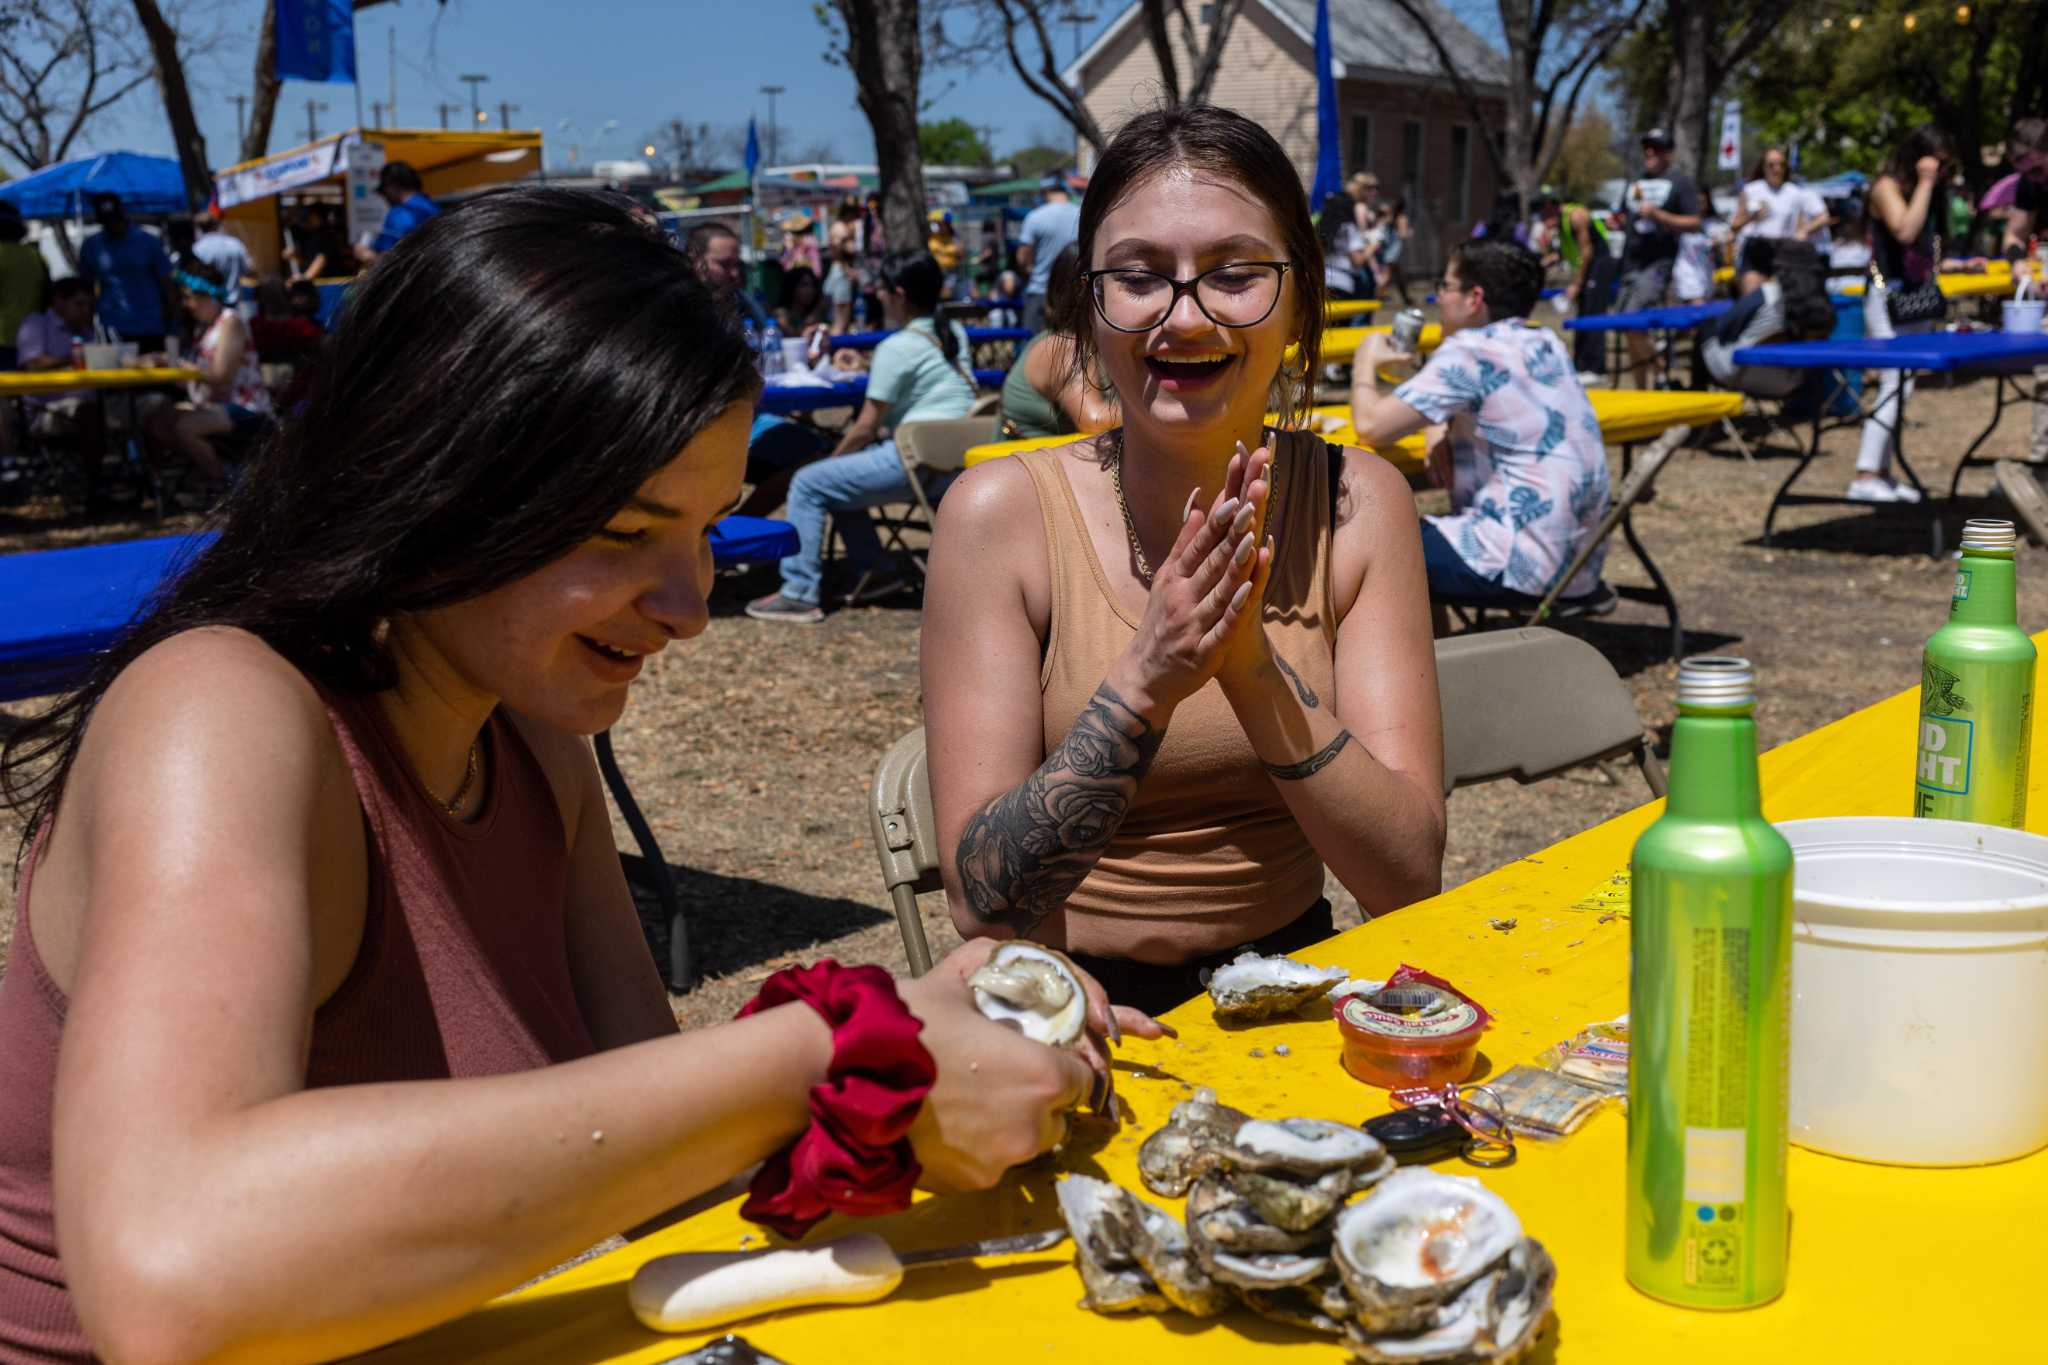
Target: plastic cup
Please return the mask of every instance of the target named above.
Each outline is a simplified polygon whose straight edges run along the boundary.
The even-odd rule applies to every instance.
[[[782,346],[786,369],[793,371],[801,371],[809,368],[808,341],[802,335],[783,339]]]
[[[117,368],[121,365],[122,348],[119,344],[105,343],[88,343],[83,346],[85,365],[88,370],[108,370]]]
[[[2027,299],[2023,300],[2008,300],[2003,303],[2003,329],[2006,333],[2023,335],[2038,333],[2043,329],[2044,311],[2048,311],[2048,299]]]
[[[1843,817],[1779,823],[1794,852],[1793,1002],[1790,1092],[1791,1141],[1816,1150],[1868,1161],[1931,1166],[1980,1164],[2016,1158],[2048,1144],[2048,1000],[2040,986],[2048,977],[2048,838],[1987,824],[1897,817]]]
[[[179,338],[175,336],[166,337],[164,354],[168,365],[175,366],[180,363],[180,357],[181,343]]]
[[[124,368],[139,368],[141,352],[139,344],[135,343],[121,343],[120,348],[120,365]]]

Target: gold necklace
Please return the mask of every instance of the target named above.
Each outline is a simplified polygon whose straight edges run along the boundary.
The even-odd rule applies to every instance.
[[[477,741],[473,740],[469,749],[465,774],[453,797],[445,803],[440,803],[447,814],[459,817],[464,801],[478,777],[480,763],[479,746]]]
[[[1154,578],[1154,571],[1150,565],[1135,527],[1121,478],[1122,450],[1120,442],[1117,456],[1110,469],[1115,494],[1141,581],[1149,590]],[[1267,507],[1269,515],[1277,503],[1279,491],[1279,466],[1276,458],[1269,467],[1270,485]]]

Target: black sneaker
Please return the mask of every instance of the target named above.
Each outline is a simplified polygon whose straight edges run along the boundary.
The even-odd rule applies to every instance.
[[[818,605],[797,601],[778,592],[750,601],[745,608],[746,615],[757,620],[807,624],[821,624],[825,615]]]

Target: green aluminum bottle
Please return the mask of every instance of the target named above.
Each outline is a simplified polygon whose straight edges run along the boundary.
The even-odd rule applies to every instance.
[[[1793,858],[1788,843],[1760,813],[1752,666],[1744,659],[1698,656],[1680,666],[1666,810],[1636,842],[1632,855],[1629,1094],[1625,1261],[1629,1283],[1657,1299],[1685,1307],[1735,1309],[1766,1304],[1785,1288],[1789,1226],[1786,1184]]]
[[[2015,527],[2008,520],[1972,519],[1966,522],[1948,622],[1929,639],[1923,655],[1913,812],[1918,816],[2024,828],[2036,648],[2016,622]]]

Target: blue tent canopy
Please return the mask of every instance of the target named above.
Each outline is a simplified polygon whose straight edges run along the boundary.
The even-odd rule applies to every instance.
[[[123,150],[59,163],[0,186],[0,198],[13,203],[25,218],[89,217],[91,195],[104,192],[119,194],[129,214],[158,214],[183,212],[190,208],[178,162],[172,159]]]

